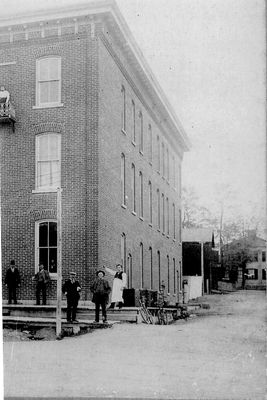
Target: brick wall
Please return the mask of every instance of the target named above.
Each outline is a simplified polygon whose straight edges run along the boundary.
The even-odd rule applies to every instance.
[[[70,270],[75,270],[82,287],[82,300],[91,299],[89,288],[97,268],[103,265],[114,267],[116,263],[121,261],[121,234],[126,234],[126,257],[131,254],[133,265],[132,287],[140,288],[140,243],[143,243],[144,288],[150,288],[150,246],[153,254],[153,290],[159,288],[158,251],[161,259],[161,278],[167,286],[167,256],[169,257],[170,273],[170,302],[175,303],[173,258],[175,261],[175,270],[179,270],[180,255],[178,218],[180,205],[180,194],[171,175],[169,181],[157,172],[157,137],[169,148],[170,158],[175,155],[178,166],[181,161],[181,150],[178,144],[168,133],[160,116],[155,117],[152,103],[138,79],[137,75],[119,48],[114,44],[116,57],[108,50],[102,39],[92,35],[89,24],[81,34],[42,38],[37,34],[35,39],[0,45],[0,59],[5,62],[14,60],[16,64],[1,67],[1,83],[11,92],[11,100],[16,109],[15,133],[7,125],[1,125],[2,201],[2,245],[3,277],[11,259],[15,259],[21,273],[22,281],[19,297],[25,300],[35,300],[35,286],[31,279],[37,267],[35,257],[35,223],[43,219],[56,219],[56,193],[33,193],[35,186],[35,136],[49,131],[61,134],[62,235],[62,260],[63,282]],[[47,55],[59,55],[62,59],[62,107],[35,109],[35,77],[36,59]],[[157,189],[170,199],[170,236],[157,228]],[[131,134],[132,129],[130,113],[132,99],[135,103],[137,120],[138,112],[142,110],[144,133],[144,152],[140,155],[138,142],[133,146]],[[122,207],[121,194],[121,152],[126,156],[126,207]],[[132,214],[131,195],[131,163],[136,166],[136,189],[137,215]],[[126,93],[126,133],[121,132],[121,87],[123,83]],[[140,219],[139,200],[139,171],[143,173],[144,195],[144,216]],[[153,203],[153,225],[149,226],[148,193],[148,181],[152,181]],[[153,127],[153,155],[151,166],[148,154],[148,123]],[[56,300],[56,281],[52,281],[47,299]],[[176,204],[176,241],[173,234],[172,202]],[[7,294],[4,288],[4,299]],[[123,68],[117,63],[122,62]]]
[[[149,247],[152,247],[153,261],[153,288],[157,290],[159,286],[158,259],[157,251],[160,251],[161,267],[161,280],[165,280],[167,290],[167,256],[169,256],[170,272],[170,301],[175,303],[174,288],[173,257],[176,261],[176,270],[179,270],[179,260],[181,260],[181,250],[178,240],[174,241],[172,226],[172,215],[171,206],[174,201],[176,205],[176,238],[178,239],[178,211],[180,207],[180,196],[173,186],[157,172],[157,153],[156,138],[158,134],[163,138],[163,133],[158,125],[153,119],[110,53],[102,41],[100,41],[99,60],[100,79],[99,146],[99,263],[114,268],[116,263],[121,262],[121,236],[124,232],[126,239],[126,257],[131,253],[133,264],[133,274],[132,287],[140,288],[140,243],[143,243],[144,288],[150,288],[150,256]],[[157,187],[169,200],[170,206],[170,237],[157,230],[157,204],[156,191]],[[142,155],[139,151],[138,132],[136,146],[132,142],[132,130],[131,105],[133,99],[136,107],[136,122],[138,118],[138,111],[142,110],[144,125],[144,151]],[[121,183],[121,153],[125,154],[126,166],[126,208],[122,206]],[[137,215],[132,214],[131,164],[135,163],[136,173],[136,189]],[[126,92],[126,134],[121,131],[121,119],[122,101],[121,88],[122,84]],[[139,171],[143,173],[144,201],[144,218],[140,219],[139,201]],[[153,215],[153,225],[149,226],[148,187],[148,181],[152,181]],[[152,166],[149,162],[148,147],[148,124],[151,124],[153,133],[153,149]],[[130,66],[126,64],[125,66],[131,75]],[[169,140],[164,136],[164,140],[167,145]]]
[[[1,126],[2,194],[2,246],[3,278],[11,258],[16,260],[22,277],[20,297],[24,299],[34,299],[35,286],[31,280],[36,268],[34,247],[35,239],[35,222],[47,218],[56,218],[56,193],[31,193],[35,188],[35,135],[46,132],[57,132],[62,136],[61,151],[62,212],[62,258],[63,280],[68,276],[68,270],[75,269],[83,287],[82,298],[87,298],[89,290],[89,269],[97,260],[96,235],[97,207],[96,205],[97,189],[96,162],[97,152],[96,129],[97,111],[92,93],[98,89],[93,79],[97,72],[92,72],[96,64],[95,46],[90,40],[90,36],[72,36],[67,37],[35,40],[28,43],[13,44],[1,50],[1,60],[16,61],[15,65],[1,67],[1,80],[11,94],[11,99],[15,106],[17,121],[14,134],[7,126]],[[35,64],[37,58],[50,54],[62,56],[62,107],[42,109],[32,109],[35,104]],[[55,298],[56,281],[52,283],[49,293],[49,298]]]

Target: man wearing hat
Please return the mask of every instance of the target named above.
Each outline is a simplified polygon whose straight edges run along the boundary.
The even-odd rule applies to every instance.
[[[14,304],[17,304],[16,289],[20,284],[20,275],[18,269],[15,265],[15,260],[11,260],[10,265],[6,273],[5,280],[5,284],[8,288],[9,297],[8,304],[12,304],[12,299],[14,300]]]
[[[65,295],[66,295],[67,299],[67,321],[70,322],[79,323],[76,319],[76,315],[78,303],[80,296],[79,292],[81,291],[81,287],[79,283],[76,279],[76,273],[72,271],[69,273],[70,277],[65,283],[63,286],[62,290]]]
[[[98,270],[96,273],[97,277],[94,282],[90,288],[93,294],[92,302],[96,303],[95,304],[95,322],[99,322],[99,315],[100,307],[101,305],[103,322],[106,323],[107,321],[106,307],[108,303],[109,298],[109,294],[111,290],[111,288],[107,280],[105,278],[104,280],[105,272],[102,270]]]

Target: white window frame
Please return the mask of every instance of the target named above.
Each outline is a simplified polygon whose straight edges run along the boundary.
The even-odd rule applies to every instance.
[[[62,84],[61,57],[59,56],[46,56],[48,57],[43,57],[36,60],[36,106],[33,108],[40,108],[53,107],[64,106],[61,102],[61,88]],[[54,102],[41,102],[41,94],[40,83],[43,82],[51,82],[53,81],[57,81],[59,82],[58,89],[58,101]],[[40,72],[40,66],[43,61],[47,60],[51,60],[54,59],[58,60],[58,79],[53,79],[47,80],[41,79]]]
[[[47,192],[56,191],[58,187],[61,187],[61,134],[51,132],[47,132],[39,135],[36,135],[35,142],[35,190],[32,192]],[[59,178],[57,184],[53,185],[41,186],[40,187],[38,183],[39,179],[38,166],[40,161],[39,158],[40,149],[39,148],[39,139],[45,136],[49,136],[47,137],[55,136],[57,137],[58,143],[58,153],[57,157],[58,158],[53,161],[58,161],[59,165]],[[51,162],[54,160],[47,160]]]
[[[36,221],[35,222],[35,272],[36,274],[39,270],[39,228],[40,224],[44,223],[48,222],[46,223],[52,222],[57,224],[57,220],[55,219],[44,219]],[[56,277],[57,275],[57,273],[51,273],[49,272],[51,278]],[[50,247],[53,248],[55,248],[55,246]],[[56,248],[57,250],[57,245]],[[58,235],[58,232],[57,233]]]
[[[121,187],[122,205],[124,207],[126,207],[126,164],[125,155],[123,152],[121,155]]]

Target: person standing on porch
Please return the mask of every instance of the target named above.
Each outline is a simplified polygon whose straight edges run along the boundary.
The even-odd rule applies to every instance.
[[[6,272],[5,281],[5,285],[7,286],[8,290],[9,299],[8,300],[8,304],[12,304],[12,299],[14,300],[14,304],[17,304],[16,288],[20,286],[20,275],[18,269],[15,265],[15,261],[11,259],[10,266]]]
[[[111,292],[111,288],[108,281],[104,279],[105,273],[102,269],[96,272],[97,277],[94,282],[90,288],[93,294],[92,302],[95,303],[95,322],[99,322],[99,317],[100,307],[101,305],[102,313],[103,323],[106,323],[107,321],[106,307],[108,303],[109,297],[109,293]]]
[[[121,264],[117,264],[116,267],[116,271],[113,270],[107,267],[105,267],[105,271],[109,273],[114,276],[112,290],[111,303],[110,308],[114,308],[118,302],[119,309],[120,308],[122,308],[124,302],[123,295],[123,291],[125,287],[126,289],[127,283],[127,276],[125,272],[123,272],[123,268]]]
[[[39,268],[39,272],[37,272],[33,278],[33,279],[37,281],[36,290],[36,305],[40,305],[40,294],[42,291],[42,295],[43,305],[46,305],[46,295],[47,285],[50,281],[50,276],[48,271],[44,269],[44,265],[42,264],[40,264]]]
[[[78,304],[80,297],[80,295],[81,287],[79,283],[76,279],[76,273],[72,271],[68,274],[70,274],[70,279],[67,280],[63,286],[62,290],[65,295],[66,295],[67,299],[67,321],[70,322],[78,323],[78,320],[76,320],[76,316]]]

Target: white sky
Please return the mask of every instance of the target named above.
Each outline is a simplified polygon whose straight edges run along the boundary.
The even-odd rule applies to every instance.
[[[212,207],[221,197],[225,197],[226,209],[246,215],[256,214],[266,195],[265,158],[266,154],[265,135],[265,59],[265,17],[264,0],[117,0],[118,5],[153,72],[173,106],[192,143],[191,151],[185,154],[183,166],[183,183],[194,187],[207,208]],[[16,12],[44,8],[66,4],[74,4],[75,0],[0,0],[0,17]],[[230,197],[227,188],[233,193]],[[85,1],[76,0],[80,3]]]

